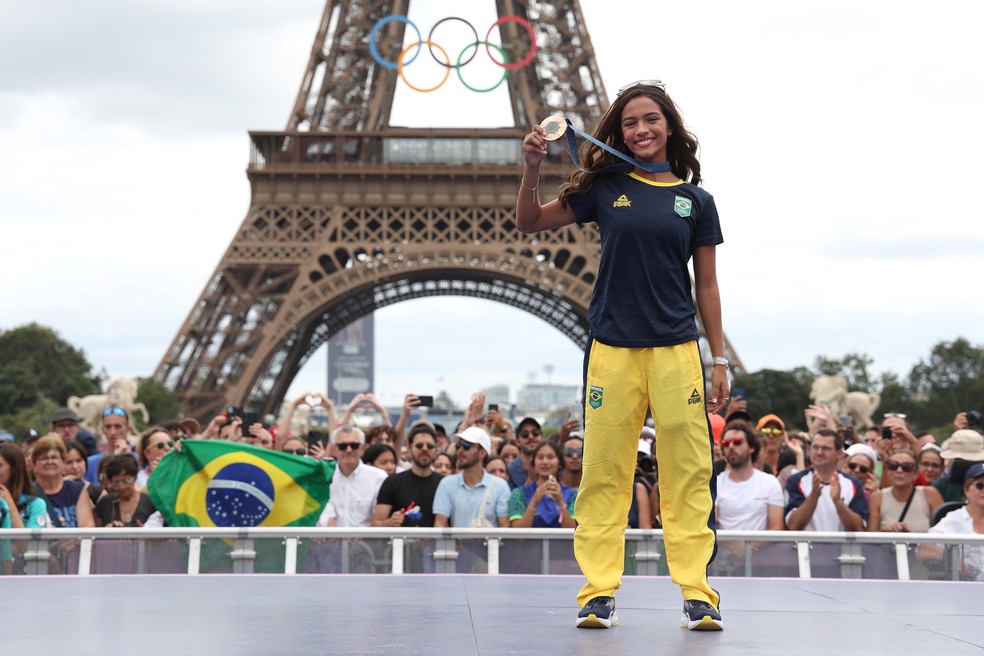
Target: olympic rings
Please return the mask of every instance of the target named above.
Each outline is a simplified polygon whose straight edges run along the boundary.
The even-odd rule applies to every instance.
[[[478,45],[486,45],[486,48],[493,47],[497,49],[502,57],[504,62],[508,62],[508,58],[503,48],[487,41],[476,42],[473,44],[469,44],[462,52],[459,56],[458,64],[455,66],[458,77],[462,84],[467,88],[475,92],[482,93],[489,92],[499,87],[508,76],[509,70],[504,67],[502,76],[497,83],[490,87],[485,89],[478,89],[468,84],[464,79],[461,73],[461,59],[469,47],[474,47],[477,53]]]
[[[459,17],[446,17],[437,22],[431,29],[428,35],[428,40],[433,40],[433,35],[438,26],[446,21],[455,20],[463,22],[472,30],[475,44],[479,42],[477,32],[472,24],[466,20]],[[471,62],[477,54],[478,49],[476,46],[475,51],[469,59],[464,62],[460,62],[461,57],[459,55],[459,61],[455,68],[458,68]],[[433,55],[433,51],[431,48],[431,54],[435,61],[443,66],[450,67],[449,63],[442,63]]]
[[[394,14],[381,19],[375,24],[370,33],[369,38],[370,52],[372,56],[379,64],[388,69],[393,70],[398,70],[398,64],[383,59],[379,53],[376,44],[376,38],[380,29],[385,25],[392,22],[402,22],[412,27],[417,34],[418,42],[422,41],[420,32],[416,25],[408,20],[406,16]],[[412,63],[419,53],[418,53],[406,64]]]
[[[427,45],[430,47],[436,47],[444,56],[446,61],[449,63],[449,58],[445,50],[440,46],[428,40],[417,43],[413,43],[402,50],[397,60],[398,74],[407,86],[416,91],[424,93],[434,91],[442,86],[447,80],[450,74],[451,67],[446,65],[444,77],[436,86],[425,89],[416,87],[408,82],[403,72],[404,65],[403,60],[406,54],[413,48],[418,48],[422,45]]]
[[[393,14],[379,19],[374,25],[369,35],[370,54],[377,63],[387,69],[396,71],[403,81],[414,90],[421,92],[430,92],[438,89],[447,81],[451,68],[455,69],[462,84],[470,90],[477,92],[487,92],[498,88],[510,72],[526,66],[532,62],[537,52],[536,34],[530,22],[525,18],[515,15],[502,16],[489,28],[484,41],[478,39],[476,29],[466,20],[456,16],[445,17],[433,25],[427,39],[423,39],[417,26],[404,15]],[[504,69],[503,76],[495,85],[486,89],[478,89],[465,82],[460,69],[473,61],[480,45],[485,45],[487,53],[494,64]],[[440,65],[447,69],[446,75],[436,86],[426,89],[415,87],[407,81],[403,69],[415,61],[424,45],[429,48],[432,58]],[[383,59],[377,47],[377,40],[380,30],[386,25],[393,22],[399,22],[409,26],[416,32],[417,40],[401,51],[396,62]],[[436,30],[443,22],[454,20],[465,23],[472,30],[475,40],[464,47],[453,66],[450,62],[450,58],[445,50],[432,40]],[[494,29],[508,22],[517,23],[525,29],[530,39],[530,50],[521,60],[511,63],[504,48],[489,41]],[[419,50],[408,60],[404,61],[410,49],[415,47]],[[444,63],[439,59],[434,52],[435,47],[443,55]],[[493,48],[499,51],[501,61],[497,60],[492,53]],[[469,48],[476,50],[465,60]]]
[[[511,15],[507,15],[499,18],[489,29],[486,35],[487,42],[494,28],[506,22],[516,22],[525,28],[530,36],[531,46],[529,53],[522,59],[513,64],[508,64],[507,60],[500,65],[507,70],[517,70],[529,64],[535,55],[536,51],[536,37],[532,27],[529,21],[519,16]],[[490,57],[495,61],[488,49],[488,44],[486,48]]]

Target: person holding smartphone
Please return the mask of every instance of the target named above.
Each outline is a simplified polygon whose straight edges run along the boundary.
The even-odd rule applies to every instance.
[[[614,600],[624,566],[624,532],[631,503],[639,433],[649,408],[656,421],[659,480],[667,561],[672,578],[681,588],[684,604],[681,627],[699,630],[720,630],[719,596],[707,581],[707,569],[716,552],[712,436],[706,412],[715,412],[728,401],[729,387],[715,259],[716,246],[724,241],[713,196],[699,187],[701,176],[697,139],[687,130],[677,107],[659,80],[646,80],[624,86],[600,120],[591,141],[580,148],[580,167],[560,189],[559,198],[541,205],[538,194],[539,169],[547,153],[545,128],[536,125],[523,141],[524,170],[516,204],[516,227],[525,234],[596,222],[600,233],[600,265],[587,315],[591,331],[584,362],[586,396],[582,477],[577,500],[576,558],[587,580],[578,595],[578,628],[608,628],[618,624]],[[713,361],[710,392],[706,384],[695,319],[698,309]],[[694,274],[693,288],[688,265],[692,258]]]

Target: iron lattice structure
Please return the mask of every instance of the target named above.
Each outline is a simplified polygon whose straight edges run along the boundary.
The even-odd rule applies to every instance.
[[[294,107],[284,132],[251,132],[251,156],[247,171],[251,186],[251,204],[244,221],[158,367],[154,377],[178,394],[192,415],[205,420],[230,403],[262,412],[275,412],[297,372],[318,347],[352,321],[390,304],[419,297],[457,295],[488,299],[512,305],[543,319],[582,347],[587,342],[586,312],[599,262],[599,238],[596,228],[575,226],[536,235],[518,233],[512,216],[521,173],[521,140],[531,124],[560,108],[582,126],[594,125],[608,101],[577,0],[496,0],[498,14],[525,16],[534,27],[538,48],[532,63],[507,77],[515,126],[482,130],[400,128],[388,124],[398,73],[377,64],[370,54],[368,36],[380,17],[409,12],[409,0],[328,0]],[[570,169],[559,145],[541,168],[542,189],[555,189]],[[392,22],[379,32],[378,50],[392,62],[403,44],[403,23]],[[500,26],[501,43],[512,43],[520,58],[531,45],[524,29],[509,21]],[[738,370],[741,365],[728,343],[727,351]]]

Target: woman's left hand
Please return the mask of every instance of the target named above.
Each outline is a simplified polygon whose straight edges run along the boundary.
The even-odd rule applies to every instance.
[[[716,365],[712,367],[712,390],[710,396],[709,401],[706,405],[708,412],[712,413],[716,412],[727,404],[729,400],[730,386],[727,373],[727,367]]]

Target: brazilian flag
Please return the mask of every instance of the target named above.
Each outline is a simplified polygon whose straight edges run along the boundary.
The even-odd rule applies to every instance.
[[[329,499],[329,484],[337,464],[234,442],[206,440],[183,440],[180,446],[162,459],[148,480],[148,494],[169,526],[236,527],[251,527],[314,526]]]

